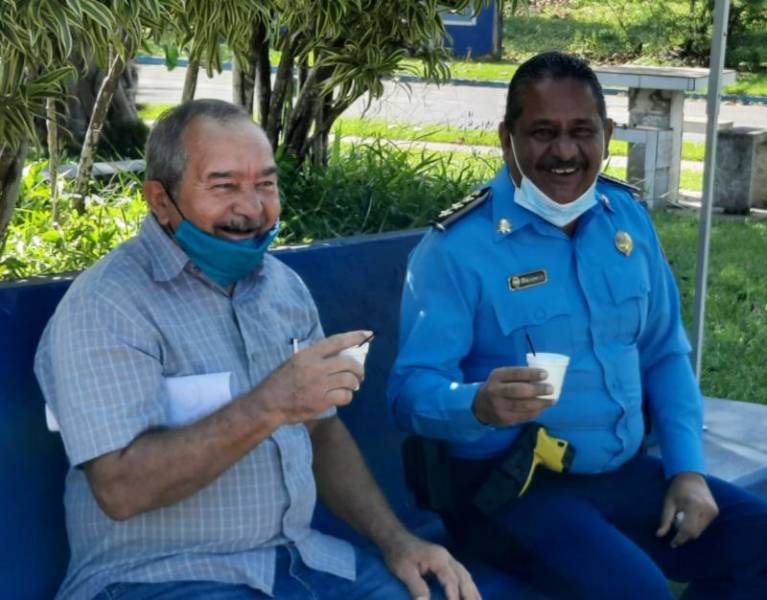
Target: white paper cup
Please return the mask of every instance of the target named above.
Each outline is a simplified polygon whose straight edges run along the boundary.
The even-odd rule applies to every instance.
[[[528,367],[538,368],[546,370],[548,374],[547,378],[540,383],[549,383],[553,389],[552,393],[541,398],[551,399],[556,403],[560,396],[565,374],[571,357],[561,354],[539,352],[535,354],[529,353],[526,356]]]
[[[339,354],[344,356],[348,356],[354,359],[358,362],[364,367],[367,354],[369,350],[370,343],[367,342],[359,346],[355,346],[342,350]]]

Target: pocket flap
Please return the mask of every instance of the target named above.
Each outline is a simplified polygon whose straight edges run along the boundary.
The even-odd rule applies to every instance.
[[[611,298],[616,305],[624,302],[632,298],[640,298],[646,296],[649,290],[649,283],[646,276],[635,276],[630,272],[630,268],[621,265],[616,267],[609,268],[604,270],[604,274]]]
[[[503,293],[497,292],[493,301],[493,307],[502,332],[506,335],[517,329],[536,326],[540,325],[558,316],[571,314],[569,304],[564,294],[556,292],[549,285],[514,292],[507,290]]]

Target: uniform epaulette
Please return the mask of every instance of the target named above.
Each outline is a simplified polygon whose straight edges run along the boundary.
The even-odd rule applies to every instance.
[[[485,202],[490,196],[491,187],[486,187],[472,193],[439,213],[436,219],[432,221],[432,225],[437,229],[443,231],[453,223],[467,214]]]
[[[625,181],[612,176],[608,175],[604,173],[600,173],[598,177],[602,180],[619,186],[623,188],[633,195],[637,197],[641,197],[641,189],[638,187]]]

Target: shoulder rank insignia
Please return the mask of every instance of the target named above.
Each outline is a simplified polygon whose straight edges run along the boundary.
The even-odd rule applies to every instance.
[[[618,186],[629,192],[636,200],[642,201],[640,188],[628,182],[606,174],[601,172],[598,177],[601,180]]]
[[[450,225],[486,201],[490,196],[491,187],[486,187],[472,193],[463,199],[453,204],[449,207],[439,213],[436,219],[432,221],[432,225],[437,229],[444,232]]]

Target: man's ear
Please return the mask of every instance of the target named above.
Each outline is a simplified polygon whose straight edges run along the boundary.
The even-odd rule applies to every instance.
[[[509,152],[509,156],[512,151],[509,131],[505,121],[501,121],[498,126],[498,130],[499,140],[505,157]]]
[[[518,168],[514,155],[514,151],[511,140],[511,134],[505,121],[502,121],[498,127],[498,132],[503,154],[503,158],[509,169],[513,180],[518,187],[521,181],[522,176]]]
[[[609,156],[609,143],[610,143],[614,128],[614,122],[611,118],[607,118],[604,125],[604,140],[603,159],[607,159]]]
[[[145,180],[143,184],[143,194],[152,212],[163,227],[168,226],[173,219],[174,209],[172,202],[163,184],[156,180]]]

